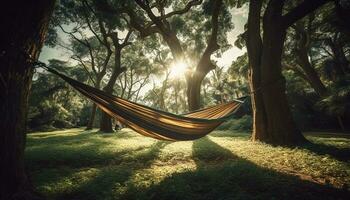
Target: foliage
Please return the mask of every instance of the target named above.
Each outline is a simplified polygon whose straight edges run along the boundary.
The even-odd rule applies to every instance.
[[[109,60],[106,59],[108,52],[103,41],[103,27],[107,33],[117,32],[120,40],[132,25],[134,32],[130,35],[134,45],[125,47],[121,53],[121,65],[125,70],[118,78],[112,94],[162,110],[180,114],[188,111],[185,74],[176,78],[169,76],[173,62],[172,51],[159,33],[142,35],[142,28],[134,27],[135,23],[143,26],[144,30],[155,25],[152,20],[136,1],[103,0],[99,1],[91,0],[77,1],[61,0],[58,4],[51,22],[47,42],[49,46],[63,46],[72,53],[71,63],[65,63],[69,68],[59,69],[81,81],[102,88],[106,85],[113,71],[115,57],[112,55]],[[340,129],[338,119],[342,119],[346,127],[350,116],[349,96],[350,48],[350,39],[346,25],[347,1],[331,2],[294,24],[287,32],[284,49],[283,62],[283,74],[286,78],[288,99],[295,120],[301,130],[320,129]],[[34,82],[29,115],[30,128],[46,125],[47,128],[81,125],[86,125],[91,105],[72,91],[60,80],[50,75],[40,75]],[[213,0],[204,0],[192,7],[186,12],[174,15],[163,20],[170,30],[174,32],[180,43],[188,62],[189,68],[194,69],[207,44],[212,28],[211,19]],[[228,101],[249,94],[248,79],[249,72],[248,57],[246,52],[231,63],[230,67],[217,67],[211,71],[202,82],[201,101],[203,107]],[[230,46],[228,33],[234,29],[230,8],[235,7],[239,8],[249,1],[243,0],[224,0],[224,8],[220,11],[218,43],[220,48],[214,57],[219,58]],[[327,92],[320,96],[309,79],[298,58],[298,50],[305,46],[307,53],[307,60]],[[154,14],[159,15],[182,9],[191,1],[167,1],[149,0],[148,2]],[[248,116],[241,120],[234,120],[221,126],[231,129],[249,129]],[[233,44],[241,49],[245,48],[245,33],[241,33]],[[284,12],[290,11],[298,2],[293,1],[285,5]],[[108,61],[105,72],[95,76],[94,70],[103,72],[104,61]],[[63,34],[69,35],[69,41],[63,41]],[[107,37],[112,51],[114,51],[111,38]],[[43,94],[46,90],[54,94]],[[100,78],[100,84],[93,84]],[[61,27],[67,32],[62,33]],[[131,10],[135,16],[130,15]]]
[[[336,116],[344,116],[350,107],[350,81],[349,76],[348,76],[343,79],[345,80],[340,80],[329,86],[331,91],[330,95],[318,102],[317,106],[322,110],[331,115]]]
[[[33,82],[32,89],[33,91],[30,96],[28,119],[28,125],[30,130],[42,130],[58,128],[66,128],[76,126],[80,126],[84,124],[84,121],[87,121],[87,116],[81,114],[82,109],[87,106],[87,100],[83,98],[79,95],[62,80],[58,77],[52,74],[46,73],[37,73]],[[50,60],[49,67],[55,68],[60,71],[63,71],[70,76],[78,80],[83,82],[87,80],[87,78],[81,70],[82,69],[67,66],[67,63],[57,60]]]
[[[252,130],[252,119],[251,115],[245,115],[237,119],[233,119],[226,122],[221,125],[216,129],[218,130],[227,130],[244,131],[248,131]]]

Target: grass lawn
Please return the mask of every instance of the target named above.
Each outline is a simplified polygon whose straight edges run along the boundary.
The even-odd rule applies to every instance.
[[[62,131],[35,133],[28,135],[26,154],[26,162],[31,178],[39,192],[51,199],[82,199],[86,200],[113,199],[212,199],[349,199],[350,175],[350,138],[310,134],[306,137],[314,143],[296,148],[276,147],[260,143],[249,141],[249,135],[245,133],[236,133],[228,131],[217,131],[210,135],[199,140],[187,142],[169,142],[159,141],[141,136],[126,128],[115,134],[100,134],[95,131],[85,131],[81,129],[70,129]]]

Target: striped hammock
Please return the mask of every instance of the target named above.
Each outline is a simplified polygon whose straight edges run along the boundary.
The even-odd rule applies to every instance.
[[[59,76],[82,94],[91,100],[101,109],[108,114],[142,135],[161,140],[177,141],[194,140],[203,137],[208,134],[225,121],[234,115],[244,101],[237,100],[227,103],[221,104],[181,115],[177,115],[170,113],[154,109],[150,107],[136,103],[105,93],[105,92],[82,83],[66,76],[50,68],[45,68],[49,71]]]

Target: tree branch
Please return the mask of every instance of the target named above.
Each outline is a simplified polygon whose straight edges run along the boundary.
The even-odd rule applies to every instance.
[[[283,23],[281,24],[284,24],[285,28],[287,28],[300,19],[304,17],[326,3],[332,1],[330,0],[305,0],[289,12],[282,17]]]
[[[188,12],[193,6],[200,5],[202,2],[202,0],[193,0],[188,3],[187,4],[183,9],[170,12],[170,13],[165,14],[165,15],[160,17],[160,19],[164,19],[169,18],[175,15],[180,15]]]
[[[133,31],[134,30],[130,29],[129,30],[125,38],[124,39],[123,43],[121,45],[122,49],[123,48],[127,46],[132,44],[133,43],[129,42],[130,37]]]
[[[89,78],[95,86],[96,84],[91,75],[91,74],[88,69],[83,60],[78,56],[72,56],[71,58],[74,60],[78,61],[80,64],[81,62],[81,64],[86,72],[87,72]]]
[[[73,33],[74,32],[69,32],[64,29],[59,23],[58,25],[62,31],[63,32],[66,34],[70,35],[71,37],[81,44],[87,47],[89,45],[87,44],[83,41],[83,40],[76,37]]]
[[[216,66],[211,62],[210,57],[214,52],[220,48],[220,47],[217,42],[218,30],[219,23],[218,20],[222,4],[222,0],[215,0],[214,5],[211,22],[212,26],[212,31],[209,39],[208,44],[197,66],[196,71],[200,71],[204,72],[205,71],[209,71],[213,69],[215,69]]]

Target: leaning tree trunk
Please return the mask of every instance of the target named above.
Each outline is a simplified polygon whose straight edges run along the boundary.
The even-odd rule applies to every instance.
[[[221,0],[215,0],[213,3],[211,22],[212,29],[209,38],[207,46],[202,55],[197,65],[196,69],[189,78],[187,76],[188,86],[188,90],[187,94],[188,98],[188,102],[190,111],[196,110],[200,108],[200,96],[201,84],[206,75],[212,70],[216,68],[216,65],[212,62],[210,58],[213,53],[220,48],[217,41],[218,35],[219,23],[218,19],[223,1]]]
[[[1,165],[0,170],[0,199],[29,199],[34,198],[28,178],[26,175],[24,165],[24,154],[26,135],[26,122],[28,103],[28,97],[32,79],[33,71],[30,57],[33,59],[37,59],[40,53],[46,34],[50,16],[54,6],[54,1],[41,0],[35,1],[13,1],[7,2],[7,5],[2,7],[1,15],[2,25],[1,31],[0,80],[1,95],[0,93],[0,111],[1,115],[0,126],[0,161]]]
[[[297,56],[299,61],[299,65],[302,69],[305,74],[307,80],[306,80],[311,86],[320,96],[324,96],[327,94],[327,90],[325,86],[322,82],[318,74],[308,59],[308,54],[306,49],[302,49],[297,52]]]

